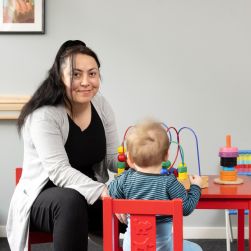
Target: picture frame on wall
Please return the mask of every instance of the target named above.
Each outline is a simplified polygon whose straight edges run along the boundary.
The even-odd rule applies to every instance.
[[[6,34],[7,33],[32,33],[45,34],[45,0],[0,0],[0,34],[2,33]]]

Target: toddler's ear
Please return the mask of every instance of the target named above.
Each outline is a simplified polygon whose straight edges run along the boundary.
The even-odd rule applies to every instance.
[[[127,152],[127,163],[130,168],[133,168],[135,163],[133,161],[131,158],[130,154],[131,153]]]

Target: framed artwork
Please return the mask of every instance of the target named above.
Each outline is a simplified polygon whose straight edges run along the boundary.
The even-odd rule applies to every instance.
[[[44,34],[45,30],[44,25],[45,9],[45,5],[44,0],[0,0],[0,33],[37,33]]]

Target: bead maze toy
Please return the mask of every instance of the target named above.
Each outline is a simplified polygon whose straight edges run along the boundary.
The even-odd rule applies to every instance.
[[[193,134],[195,138],[196,144],[197,153],[198,167],[198,171],[199,175],[203,178],[203,183],[204,181],[203,188],[204,188],[208,186],[208,177],[206,176],[201,176],[200,162],[199,153],[198,140],[194,130],[188,127],[183,127],[178,130],[174,127],[167,127],[163,122],[162,124],[163,126],[166,130],[169,135],[170,143],[170,147],[172,144],[176,144],[177,146],[176,154],[173,163],[169,160],[165,162],[162,162],[162,167],[161,174],[164,175],[169,175],[174,174],[177,178],[184,186],[187,189],[191,188],[190,187],[190,183],[188,175],[188,169],[186,164],[184,161],[184,152],[182,147],[180,143],[180,134],[182,130],[187,129],[185,130],[190,130]],[[127,164],[126,157],[126,149],[125,147],[126,135],[129,129],[133,127],[134,126],[129,126],[125,132],[122,143],[118,148],[118,156],[117,169],[118,167],[117,175],[119,175],[129,168]],[[174,166],[179,155],[180,155],[181,161],[176,169]],[[173,141],[172,138],[171,130],[173,130],[176,134],[177,141]]]
[[[239,178],[237,174],[237,168],[236,170],[237,162],[237,157],[239,156],[239,152],[237,147],[232,147],[231,144],[231,135],[227,135],[226,138],[226,146],[220,148],[219,153],[221,169],[220,172],[220,176],[214,180],[216,182],[214,183],[223,184],[239,184],[243,183],[243,179]]]

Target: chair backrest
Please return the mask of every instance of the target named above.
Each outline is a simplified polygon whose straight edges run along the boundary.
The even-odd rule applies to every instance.
[[[131,228],[131,251],[142,250],[156,250],[156,215],[169,215],[173,217],[173,241],[174,251],[183,251],[183,216],[182,201],[181,199],[167,200],[129,200],[113,199],[108,197],[103,200],[103,235],[104,251],[112,251],[121,250],[119,245],[118,221],[115,215],[117,213],[125,213],[130,214]]]
[[[22,172],[22,168],[21,167],[17,167],[15,170],[16,174],[15,179],[16,177],[16,185],[17,185],[21,177]]]
[[[31,244],[35,244],[46,243],[53,242],[53,235],[51,233],[43,232],[33,232],[29,231],[28,246],[28,251],[31,251]],[[15,172],[16,185],[17,185],[21,177],[22,173],[22,167],[16,167]]]

